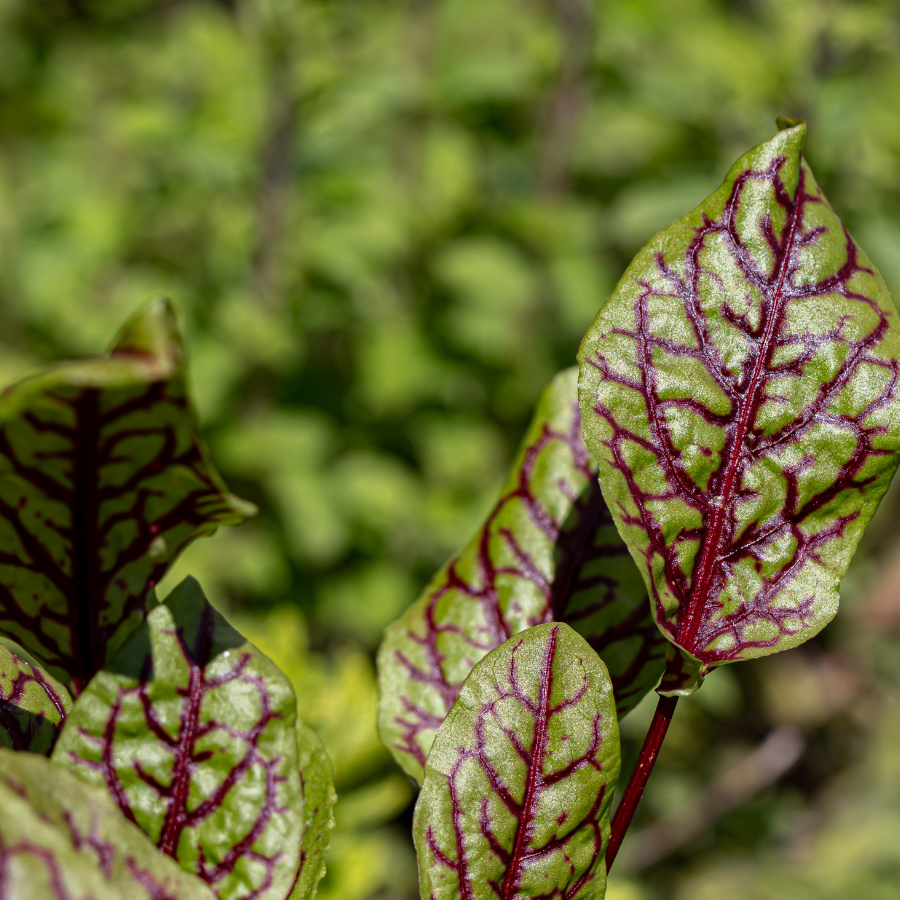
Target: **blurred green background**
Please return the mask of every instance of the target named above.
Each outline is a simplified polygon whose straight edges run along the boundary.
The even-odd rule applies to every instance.
[[[215,601],[295,678],[302,714],[324,739],[335,762],[341,799],[322,900],[408,899],[417,895],[409,827],[413,790],[375,737],[373,655],[383,627],[411,603],[429,575],[466,539],[490,506],[539,391],[556,370],[572,363],[580,337],[634,252],[658,229],[703,199],[742,151],[772,135],[777,113],[809,120],[808,157],[833,204],[900,296],[900,13],[884,0],[0,0],[0,379],[5,382],[56,358],[99,352],[130,313],[154,294],[174,299],[188,336],[194,392],[213,456],[232,489],[261,506],[259,519],[191,548],[168,583],[191,570]],[[885,504],[845,585],[843,614],[818,640],[780,657],[719,671],[680,711],[611,883],[610,900],[875,899],[900,897],[900,578],[896,522],[900,500]],[[653,701],[622,723],[627,768],[643,736]]]

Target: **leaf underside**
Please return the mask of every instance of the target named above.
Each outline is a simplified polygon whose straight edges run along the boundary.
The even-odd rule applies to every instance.
[[[653,687],[663,670],[663,641],[650,614],[645,588],[615,528],[596,481],[596,469],[582,438],[576,381],[576,368],[560,373],[543,394],[501,497],[476,537],[436,575],[419,600],[387,632],[379,654],[379,727],[381,736],[405,771],[420,782],[435,733],[451,708],[471,667],[492,649],[526,628],[551,621],[565,621],[583,635],[604,660],[612,677],[619,714],[624,715]]]
[[[52,757],[92,783],[106,787],[126,818],[146,832],[162,853],[174,857],[186,871],[196,874],[224,900],[286,900],[302,879],[305,859],[313,856],[313,869],[321,864],[318,847],[300,847],[304,832],[304,785],[298,762],[296,703],[290,683],[271,661],[243,639],[207,602],[197,582],[187,578],[147,619],[116,656],[77,699]],[[310,816],[330,816],[331,793],[328,767],[306,737],[304,752],[313,765],[308,780],[321,811]],[[327,839],[327,827],[318,829]]]
[[[837,612],[839,582],[897,464],[898,432],[897,371],[897,314],[884,283],[825,200],[801,154],[806,125],[784,122],[787,128],[737,161],[721,187],[697,208],[654,237],[636,257],[586,335],[579,356],[581,405],[588,445],[600,463],[600,484],[621,532],[647,583],[656,620],[668,637],[705,666],[772,653],[799,644],[819,631]]]
[[[45,672],[21,659],[4,646],[0,645],[0,747],[46,755],[50,754],[71,706],[71,698],[65,687]]]
[[[202,881],[182,871],[173,861],[160,854],[142,832],[122,819],[120,812],[104,792],[82,782],[69,771],[39,756],[0,749],[0,897],[12,900],[192,900],[213,900],[213,894]]]
[[[143,619],[152,600],[152,591],[180,551],[196,537],[213,532],[219,524],[238,524],[251,508],[225,493],[207,460],[185,392],[181,345],[169,305],[159,300],[128,323],[108,356],[52,367],[0,393],[0,631],[17,642],[54,674],[80,691]]]
[[[603,856],[609,833],[609,806],[619,773],[619,736],[611,684],[605,666],[583,638],[562,623],[550,623],[527,630],[498,647],[473,668],[451,712],[440,728],[427,761],[425,777],[415,812],[414,825],[422,900],[483,900],[603,898],[607,873]]]

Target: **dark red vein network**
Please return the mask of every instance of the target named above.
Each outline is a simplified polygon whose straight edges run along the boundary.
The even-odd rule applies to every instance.
[[[876,274],[860,262],[858,249],[845,229],[841,237],[845,259],[834,272],[811,282],[799,279],[804,254],[814,253],[829,229],[809,222],[811,208],[826,203],[818,187],[808,188],[808,169],[801,165],[796,190],[792,196],[782,174],[788,160],[782,154],[762,169],[747,169],[737,176],[720,217],[704,216],[685,250],[681,270],[668,263],[661,252],[655,256],[655,276],[641,281],[634,309],[635,328],[612,328],[609,334],[633,340],[637,375],[628,374],[600,351],[585,359],[606,383],[639,393],[644,399],[650,430],[649,440],[624,421],[615,407],[597,399],[592,411],[609,426],[603,442],[611,467],[624,479],[637,513],[621,511],[621,522],[644,531],[646,565],[661,559],[667,591],[678,600],[677,615],[667,615],[658,584],[654,590],[657,619],[680,646],[705,663],[721,662],[776,645],[810,617],[817,598],[813,591],[797,606],[778,606],[780,592],[811,560],[825,567],[830,543],[843,538],[860,509],[839,512],[823,527],[811,527],[812,520],[848,491],[862,496],[877,477],[864,471],[873,459],[893,453],[882,445],[887,427],[872,416],[895,403],[898,363],[875,352],[891,328],[886,309],[855,286],[859,276]],[[727,247],[731,263],[759,298],[758,316],[738,312],[724,299],[718,312],[722,320],[745,337],[749,351],[736,369],[723,354],[708,313],[702,306],[702,280],[722,284],[721,274],[708,268],[704,254],[714,239]],[[841,348],[845,359],[832,376],[819,385],[814,397],[784,424],[767,433],[757,420],[765,402],[778,402],[766,391],[782,379],[807,376],[807,369],[825,343]],[[725,433],[720,465],[703,486],[695,482],[666,416],[669,409],[684,409]],[[807,453],[792,463],[778,457],[822,425],[851,435],[855,445],[830,485],[803,496],[802,479],[818,462]],[[831,295],[862,305],[874,323],[864,335],[851,335],[847,315],[828,333],[802,333],[790,327],[791,303]],[[700,364],[727,401],[727,411],[714,410],[696,398],[667,396],[655,360],[660,354]],[[758,496],[745,480],[750,467],[761,460],[772,460],[784,479],[784,495],[779,510],[762,521],[741,522],[737,506]],[[772,263],[768,268],[748,246],[739,221],[750,185],[765,185],[785,220],[777,230],[768,214],[758,223]],[[790,541],[797,550],[774,571],[761,574],[759,591],[726,610],[722,601],[739,563],[749,560],[759,574],[769,564],[775,542]],[[692,330],[693,346],[651,331],[650,305],[655,297],[679,300]],[[853,413],[840,410],[836,398],[865,365],[885,373],[868,401]],[[668,501],[681,502],[698,514],[702,527],[681,529],[675,537],[653,510]],[[630,465],[630,447],[653,455],[666,485],[663,489],[647,488]],[[679,559],[685,542],[700,542],[693,569],[685,571]],[[753,623],[767,624],[773,634],[759,639],[747,638],[747,626]]]
[[[176,639],[190,673],[187,685],[176,692],[182,698],[179,729],[172,735],[154,708],[146,682],[131,688],[120,688],[117,700],[111,705],[102,737],[80,728],[81,737],[98,747],[100,760],[90,760],[70,751],[72,763],[98,771],[126,818],[141,826],[117,768],[116,741],[124,703],[129,696],[137,698],[143,711],[144,726],[172,758],[170,779],[164,783],[134,761],[134,773],[166,809],[156,844],[160,852],[178,860],[182,836],[188,829],[194,829],[223,809],[236,785],[245,777],[261,778],[265,786],[265,800],[240,825],[243,832],[221,859],[207,859],[201,845],[195,873],[218,894],[238,865],[251,861],[265,872],[256,887],[236,895],[234,885],[227,885],[228,896],[240,896],[242,900],[257,900],[270,890],[282,853],[267,854],[259,850],[257,844],[275,816],[287,810],[279,801],[279,787],[286,779],[277,772],[282,757],[265,757],[259,744],[268,725],[283,715],[273,708],[265,678],[249,671],[250,653],[241,653],[228,671],[213,676],[207,672],[215,625],[212,607],[208,606],[193,647],[186,646],[181,632],[165,632]],[[212,753],[199,747],[200,742],[218,732],[243,745],[243,756],[211,793],[198,803],[191,801],[192,780]],[[242,729],[204,714],[204,706],[212,693],[234,682],[242,682],[257,694],[261,716],[251,727]]]
[[[592,735],[583,753],[573,757],[560,767],[553,763],[550,732],[552,719],[582,703],[588,691],[588,675],[577,690],[554,703],[559,625],[550,629],[540,664],[538,698],[533,699],[523,681],[517,658],[524,639],[511,650],[508,672],[509,689],[495,683],[496,697],[484,701],[474,717],[474,741],[471,747],[458,747],[446,777],[453,848],[443,847],[436,831],[446,823],[425,824],[424,841],[433,865],[450,871],[457,877],[460,900],[473,900],[484,895],[474,870],[472,841],[464,823],[476,814],[462,798],[461,782],[471,781],[471,772],[466,772],[467,763],[474,762],[482,772],[492,796],[516,823],[511,841],[500,837],[505,825],[495,820],[488,797],[483,798],[478,812],[479,837],[500,864],[501,878],[488,880],[487,887],[500,900],[528,897],[532,900],[573,900],[596,877],[604,846],[604,817],[607,786],[601,783],[589,808],[577,821],[569,821],[569,808],[559,809],[554,833],[546,840],[536,842],[536,831],[546,825],[547,808],[541,805],[546,792],[587,767],[602,772],[600,752],[604,737],[600,713],[595,711],[588,726]],[[563,886],[556,885],[545,893],[522,892],[531,867],[543,863],[554,853],[568,875]],[[491,730],[502,731],[525,768],[524,789],[507,782],[513,767],[499,763],[495,745],[492,750],[487,733]],[[510,700],[535,720],[527,745],[508,725]],[[483,867],[482,848],[477,849],[479,867]],[[585,862],[585,843],[590,842],[589,860]]]
[[[8,841],[0,833],[0,900],[18,900],[12,892],[14,886],[12,880],[17,862],[25,856],[37,861],[44,870],[53,896],[47,900],[75,900],[67,886],[63,866],[52,851],[24,837],[15,841]],[[92,900],[89,896],[84,900]]]
[[[153,872],[140,866],[136,860],[111,841],[103,837],[96,809],[88,802],[73,812],[67,809],[62,809],[62,822],[58,823],[48,812],[41,812],[32,807],[31,812],[42,822],[57,830],[59,825],[63,826],[73,849],[81,853],[93,861],[105,881],[116,881],[115,864],[120,861],[139,885],[144,888],[150,900],[179,900],[179,892],[173,890]],[[64,860],[60,861],[53,849],[30,839],[9,842],[0,832],[0,900],[18,900],[18,894],[9,893],[13,885],[11,876],[15,875],[14,863],[17,857],[30,856],[41,861],[54,894],[53,900],[75,900],[66,883],[78,881],[78,876]],[[4,779],[5,786],[28,803],[28,789],[7,775]],[[83,828],[76,822],[76,818],[90,819],[89,828]],[[91,900],[93,895],[79,895],[79,900]]]
[[[48,756],[67,718],[67,704],[55,686],[45,674],[9,653],[9,664],[15,671],[6,690],[0,679],[0,729],[8,735],[12,748],[17,751],[36,751],[39,740],[42,745],[39,750]],[[33,702],[28,695],[28,689],[32,684],[36,687],[40,696],[45,697],[49,706],[56,712],[59,718],[49,719],[42,711],[35,711]],[[40,739],[49,729],[50,735],[45,744]]]
[[[575,468],[589,479],[593,474],[588,452],[581,439],[580,425],[566,434],[555,431],[545,424],[536,440],[526,448],[515,485],[502,495],[477,536],[477,577],[466,579],[459,574],[459,557],[449,561],[443,581],[429,594],[425,611],[425,635],[408,630],[406,638],[426,649],[427,668],[416,666],[400,648],[394,654],[413,682],[429,685],[442,697],[446,716],[458,696],[463,681],[450,682],[445,673],[445,655],[438,646],[441,633],[451,633],[480,656],[512,637],[513,632],[502,610],[496,580],[501,576],[523,579],[536,586],[544,598],[543,608],[525,621],[528,627],[552,620],[553,612],[551,586],[516,543],[514,535],[507,529],[501,532],[503,542],[514,550],[517,565],[497,567],[494,562],[491,546],[497,530],[495,524],[509,504],[522,503],[530,517],[550,540],[558,540],[563,523],[553,519],[530,486],[536,461],[551,443],[558,443],[568,450]],[[437,618],[437,607],[450,591],[476,601],[482,609],[485,625],[478,634],[469,634],[452,622],[441,624]],[[437,728],[443,719],[407,701],[409,716],[397,721],[405,731],[399,749],[415,757],[423,767],[426,757],[416,739],[423,728]]]
[[[476,566],[469,577],[462,575],[462,554],[451,559],[426,597],[423,610],[405,631],[404,640],[422,650],[415,662],[401,645],[392,654],[411,685],[428,686],[440,700],[440,709],[425,707],[406,691],[399,695],[401,710],[395,717],[395,749],[424,767],[423,733],[436,731],[457,698],[465,675],[473,662],[523,628],[554,621],[564,621],[580,631],[601,657],[615,642],[630,641],[631,648],[627,665],[618,669],[610,662],[616,699],[621,715],[633,706],[661,673],[664,641],[642,602],[615,624],[593,633],[591,620],[617,602],[618,579],[607,571],[595,571],[602,559],[627,558],[629,552],[614,531],[614,524],[596,481],[596,467],[584,443],[577,401],[573,401],[569,430],[562,431],[545,422],[534,440],[524,448],[515,483],[502,495],[465,555],[475,546]],[[507,509],[514,504],[520,506],[554,549],[554,573],[549,579],[524,549],[513,530],[500,524]],[[534,485],[541,459],[561,450],[566,455],[565,469],[572,471],[584,486],[576,492],[562,479],[552,490],[565,495],[570,512],[562,519],[553,516],[543,492]],[[504,612],[499,581],[528,583],[543,600],[539,608],[513,626]],[[480,605],[482,625],[476,630],[463,628],[450,614],[439,611],[449,601],[453,605],[465,600]],[[441,641],[452,637],[454,656],[464,655],[468,647],[470,660],[462,679],[449,676],[448,653]],[[498,540],[509,562],[496,563]]]
[[[0,453],[11,470],[0,487],[0,518],[6,525],[6,533],[0,532],[0,628],[34,653],[50,668],[68,675],[78,693],[106,660],[106,647],[123,623],[145,612],[149,593],[184,546],[213,524],[228,509],[190,428],[186,441],[184,424],[191,416],[185,399],[173,382],[156,382],[129,390],[105,391],[90,389],[52,391],[19,421],[0,429]],[[184,473],[173,487],[165,478],[173,470]]]

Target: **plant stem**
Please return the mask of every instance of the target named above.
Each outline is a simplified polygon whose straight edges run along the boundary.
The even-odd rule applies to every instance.
[[[679,697],[660,697],[660,698],[635,766],[620,802],[613,817],[611,825],[611,834],[605,858],[607,871],[611,868],[625,834],[629,827],[659,753]]]

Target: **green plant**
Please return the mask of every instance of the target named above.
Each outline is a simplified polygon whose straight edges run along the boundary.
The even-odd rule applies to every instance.
[[[415,814],[422,897],[599,898],[654,764],[679,698],[695,692],[712,668],[794,647],[816,634],[837,612],[839,582],[899,462],[898,316],[882,280],[828,205],[801,154],[806,127],[800,120],[779,119],[780,134],[738,159],[717,192],[641,249],[588,331],[579,353],[579,421],[572,377],[563,374],[546,394],[506,491],[476,539],[440,573],[414,608],[389,631],[381,656],[381,733],[408,772],[425,780]],[[608,699],[611,691],[621,716],[661,674],[658,706],[634,770],[609,823],[610,794],[618,781],[617,715]],[[647,629],[619,540],[628,548],[649,595],[648,609],[666,646],[665,672],[652,666],[663,655]],[[593,470],[581,454],[583,439],[597,461],[600,492],[590,490]],[[579,640],[564,624],[568,619],[588,640]]]
[[[180,341],[168,304],[159,301],[127,323],[107,357],[53,367],[6,390],[0,398],[0,629],[34,664],[3,648],[0,711],[0,738],[3,742],[0,893],[15,898],[161,897],[310,898],[322,873],[334,799],[330,763],[317,739],[297,718],[294,694],[285,676],[211,608],[196,582],[188,578],[159,605],[153,589],[184,545],[224,524],[236,524],[255,509],[225,492],[206,457],[186,394]]]
[[[883,282],[826,203],[802,157],[805,124],[781,119],[779,135],[740,158],[719,190],[640,251],[584,338],[576,369],[561,372],[545,391],[503,494],[473,540],[439,572],[418,602],[388,631],[379,656],[381,734],[400,764],[421,786],[414,827],[422,896],[436,900],[599,898],[678,703],[720,665],[796,647],[835,616],[839,581],[898,463],[898,317]],[[318,739],[298,719],[288,677],[224,620],[190,577],[159,602],[154,589],[185,545],[225,524],[238,524],[255,509],[226,492],[205,454],[187,395],[180,342],[168,304],[158,301],[127,324],[107,357],[52,367],[0,394],[0,631],[11,646],[0,648],[0,862],[0,894],[19,897],[311,898],[322,875],[334,800],[331,765]],[[637,765],[610,820],[620,766],[618,723],[655,685],[660,701]]]

